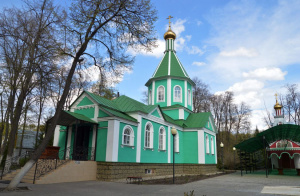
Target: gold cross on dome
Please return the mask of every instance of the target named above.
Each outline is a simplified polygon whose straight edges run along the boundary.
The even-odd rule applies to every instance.
[[[169,19],[169,30],[171,27],[171,18],[173,18],[170,14],[169,17],[166,19]]]
[[[277,98],[278,94],[277,93],[275,94],[276,100],[277,102]]]

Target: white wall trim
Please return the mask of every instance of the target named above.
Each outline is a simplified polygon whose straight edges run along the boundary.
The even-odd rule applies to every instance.
[[[156,89],[157,94],[156,92],[156,97],[157,103],[161,102],[165,102],[166,96],[166,91],[165,86],[162,85],[160,85],[156,88],[157,90]],[[163,97],[164,96],[163,98],[165,99],[162,100],[157,99],[159,98],[159,90],[158,92],[159,87],[161,87],[162,86],[164,91]]]
[[[60,125],[56,125],[55,129],[54,136],[53,146],[58,146],[59,141],[60,129]]]
[[[171,106],[171,96],[172,92],[170,91],[172,91],[171,86],[171,80],[169,77],[167,80],[167,106]]]
[[[157,100],[155,100],[155,81],[152,81],[152,104],[153,106],[156,102],[157,104]],[[156,91],[156,93],[157,93],[157,92]]]
[[[188,81],[184,80],[184,89],[185,93],[184,91],[185,101],[185,107],[187,107],[187,82]]]
[[[204,131],[202,130],[198,130],[198,163],[201,164],[205,164],[205,153],[204,142],[205,144],[204,135]]]
[[[113,162],[117,162],[118,160],[118,156],[119,138],[119,131],[120,121],[116,120],[109,120],[108,125],[107,141],[106,156],[106,161]]]
[[[169,52],[169,55],[168,59],[169,57],[168,66],[168,75],[170,75],[171,65],[171,52]]]
[[[215,144],[214,149],[215,162],[217,165],[217,147],[216,134],[214,137],[214,146]],[[235,152],[234,151],[234,153],[235,153]]]
[[[182,108],[178,110],[179,112],[179,119],[184,119],[184,110]]]
[[[72,133],[72,126],[70,126],[68,127],[68,131],[67,135],[68,133],[67,144],[67,148],[68,150],[69,148],[68,152],[66,152],[66,159],[70,159],[69,158],[70,151],[73,149],[69,149],[71,147],[71,143]]]
[[[93,120],[94,120],[96,123],[99,115],[99,107],[97,104],[95,107],[94,116]]]
[[[117,120],[121,122],[123,122],[127,124],[133,125],[134,126],[138,126],[138,123],[136,122],[134,122],[120,118],[113,116],[111,117],[101,117],[101,118],[99,117],[97,121],[98,122],[100,122],[112,120]]]
[[[141,133],[142,119],[140,115],[138,115],[138,122],[139,122],[137,130],[137,146],[136,150],[137,148],[136,157],[136,162],[138,163],[140,162],[141,154]]]
[[[95,147],[96,145],[96,132],[98,129],[97,128],[98,126],[97,125],[93,125],[93,129],[92,142],[92,147]]]
[[[216,136],[216,133],[206,128],[201,129],[208,134],[215,136]]]
[[[168,150],[167,148],[168,154],[168,163],[171,163],[171,148],[170,150],[171,146],[171,139],[170,134],[171,136],[171,130],[169,125],[168,127]]]

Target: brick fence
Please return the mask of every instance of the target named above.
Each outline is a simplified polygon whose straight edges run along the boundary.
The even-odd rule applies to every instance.
[[[173,175],[173,164],[166,164],[144,163],[126,163],[104,162],[97,162],[97,180],[104,181],[113,181],[119,179],[125,178],[129,176],[139,176],[143,177],[160,176]],[[179,175],[194,174],[203,174],[216,173],[217,171],[216,164],[175,164],[175,171],[176,175],[181,174]]]

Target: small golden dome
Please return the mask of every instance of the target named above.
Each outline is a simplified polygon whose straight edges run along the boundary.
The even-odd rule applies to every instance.
[[[278,102],[276,98],[276,104],[274,105],[274,109],[277,110],[277,109],[281,109],[282,107]]]
[[[176,35],[171,29],[170,27],[167,32],[164,34],[164,38],[165,40],[168,39],[174,39],[175,40],[176,39]]]

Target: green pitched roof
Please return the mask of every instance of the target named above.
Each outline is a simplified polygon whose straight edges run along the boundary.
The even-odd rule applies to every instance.
[[[208,122],[209,118],[211,115],[211,113],[209,112],[205,112],[203,113],[191,113],[188,117],[185,122],[185,124],[187,127],[188,128],[200,128],[205,127],[206,123]]]
[[[163,58],[152,76],[145,85],[149,84],[150,81],[157,78],[170,77],[175,77],[184,78],[188,80],[193,85],[195,85],[193,81],[191,80],[183,66],[177,57],[175,52],[171,50],[166,52]]]
[[[138,121],[134,118],[124,113],[114,110],[107,108],[105,108],[103,109],[115,116],[125,119],[136,122]]]
[[[92,123],[97,124],[96,122],[85,116],[85,115],[72,112],[68,111],[62,111],[64,112],[79,120],[82,120],[83,121]]]

